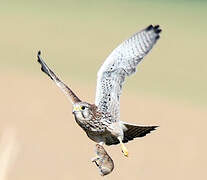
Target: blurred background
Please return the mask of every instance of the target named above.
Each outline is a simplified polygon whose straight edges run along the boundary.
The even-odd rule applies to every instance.
[[[0,167],[5,167],[0,169],[2,175],[1,180],[32,180],[101,179],[96,166],[89,161],[94,155],[94,147],[95,143],[90,140],[75,122],[71,113],[72,107],[62,93],[48,77],[40,71],[40,67],[36,60],[37,50],[42,50],[42,56],[48,64],[83,100],[94,103],[96,80],[96,73],[105,59],[116,46],[136,32],[146,27],[150,24],[159,24],[163,30],[159,41],[150,53],[139,66],[136,75],[129,78],[125,84],[121,100],[121,118],[125,121],[142,125],[158,125],[160,128],[144,138],[134,140],[126,145],[129,151],[129,158],[123,157],[119,146],[105,147],[115,162],[115,168],[112,174],[108,175],[105,179],[156,179],[165,180],[186,179],[190,180],[207,178],[206,174],[207,160],[206,128],[207,124],[207,58],[206,54],[207,28],[207,2],[203,0],[146,1],[142,0],[106,0],[102,1],[88,0],[46,0],[42,1],[38,0],[2,0],[0,8],[1,25],[0,32],[0,79],[1,83],[0,104],[0,141],[4,142],[0,147]],[[3,133],[9,129],[9,133]],[[3,154],[8,151],[7,156]]]

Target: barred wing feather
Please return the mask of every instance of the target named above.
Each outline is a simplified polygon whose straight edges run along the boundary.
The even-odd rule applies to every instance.
[[[159,35],[161,31],[158,25],[155,26],[151,25],[143,30],[135,34],[118,46],[107,58],[99,70],[97,76],[97,81],[96,96],[95,103],[100,111],[110,113],[114,121],[120,121],[120,98],[123,82],[125,81],[125,77],[130,75],[136,72],[136,68],[139,63],[148,53],[152,48],[160,36]]]

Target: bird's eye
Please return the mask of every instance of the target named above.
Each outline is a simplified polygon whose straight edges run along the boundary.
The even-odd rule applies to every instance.
[[[81,106],[81,110],[85,110],[86,107],[85,106]]]

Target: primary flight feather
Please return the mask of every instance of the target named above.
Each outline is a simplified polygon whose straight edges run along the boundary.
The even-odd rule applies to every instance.
[[[41,70],[47,74],[66,95],[70,100],[72,104],[74,117],[79,126],[84,130],[89,138],[98,143],[108,145],[121,144],[122,151],[126,157],[128,155],[128,151],[123,143],[130,141],[138,137],[142,137],[156,129],[157,126],[139,126],[127,123],[120,120],[120,98],[122,87],[126,77],[136,72],[137,65],[149,52],[155,44],[159,38],[161,30],[158,25],[155,26],[151,25],[141,31],[136,33],[117,47],[107,58],[99,70],[97,76],[97,83],[95,104],[91,104],[80,100],[74,92],[58,78],[55,74],[46,64],[41,57],[40,51],[37,53],[38,61],[41,65]]]

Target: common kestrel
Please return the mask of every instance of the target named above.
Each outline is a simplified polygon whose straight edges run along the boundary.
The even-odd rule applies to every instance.
[[[118,46],[107,58],[99,70],[97,76],[97,83],[95,104],[91,104],[80,100],[70,88],[62,82],[46,64],[41,57],[40,51],[37,53],[38,61],[41,65],[41,70],[49,76],[71,101],[73,108],[73,114],[77,123],[86,133],[90,139],[102,145],[104,144],[108,145],[121,144],[122,151],[126,157],[128,155],[128,151],[124,144],[138,137],[142,137],[156,129],[157,126],[139,126],[127,123],[120,120],[120,98],[122,87],[126,77],[131,75],[136,72],[136,68],[139,63],[152,48],[159,38],[161,30],[158,25],[155,26],[151,25],[130,37]]]

